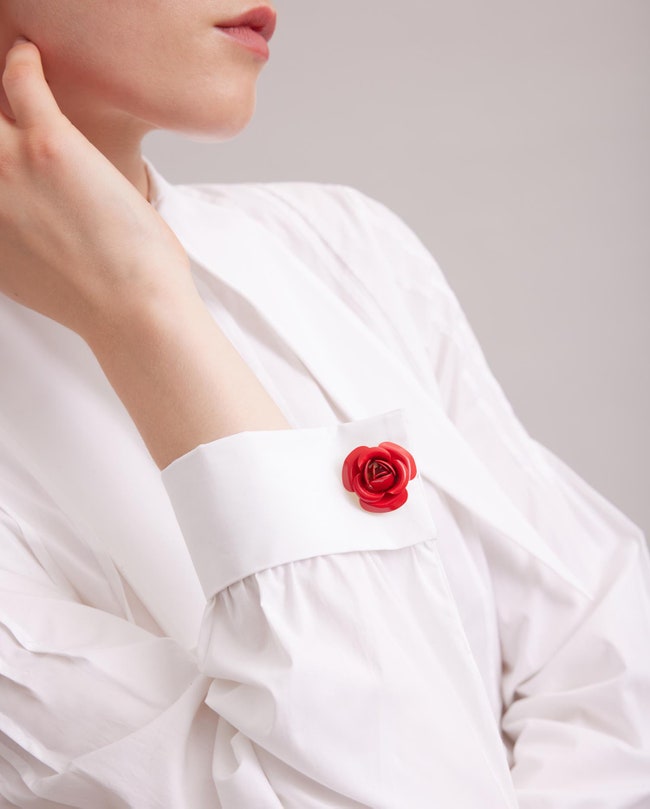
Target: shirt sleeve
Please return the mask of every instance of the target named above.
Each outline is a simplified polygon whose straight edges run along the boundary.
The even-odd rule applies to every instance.
[[[268,809],[326,807],[429,807],[436,802],[461,808],[516,806],[507,761],[438,556],[436,527],[427,508],[419,475],[408,482],[408,501],[394,512],[374,513],[363,510],[341,482],[342,462],[353,448],[391,441],[410,449],[406,412],[398,410],[329,428],[238,433],[195,448],[160,472],[207,597],[207,604],[195,655],[117,615],[87,604],[47,562],[48,541],[23,520],[0,511],[3,566],[0,575],[0,797],[8,807],[95,807]]]
[[[512,776],[520,809],[634,809],[650,804],[650,562],[647,544],[640,529],[551,452],[528,434],[489,368],[483,352],[459,304],[432,255],[402,219],[384,205],[352,188],[342,187],[347,211],[359,220],[352,224],[366,232],[365,255],[375,274],[393,287],[390,301],[403,300],[424,352],[429,376],[448,417],[509,498],[592,598],[586,598],[559,576],[554,578],[533,558],[478,519],[475,524],[494,585],[503,660],[502,693],[504,708],[501,725],[508,743]]]

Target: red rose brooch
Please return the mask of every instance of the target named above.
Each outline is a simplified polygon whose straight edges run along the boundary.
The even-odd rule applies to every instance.
[[[391,442],[383,442],[374,447],[360,446],[350,452],[343,463],[342,480],[346,490],[357,494],[362,508],[370,512],[385,512],[394,510],[400,507],[407,501],[408,495],[406,488],[409,481],[415,477],[417,470],[413,456],[401,446]]]

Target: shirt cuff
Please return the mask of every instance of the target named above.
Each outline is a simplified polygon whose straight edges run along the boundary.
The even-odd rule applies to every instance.
[[[419,472],[408,484],[408,501],[392,512],[368,512],[361,508],[357,496],[344,488],[341,473],[346,456],[359,445],[376,446],[384,440],[399,444],[413,455],[417,466],[418,456],[408,434],[406,412],[402,408],[355,421],[317,428],[241,432],[199,445],[161,470],[161,475],[207,599],[211,598],[234,582],[270,567],[325,554],[400,548],[437,538],[436,528],[427,504]]]

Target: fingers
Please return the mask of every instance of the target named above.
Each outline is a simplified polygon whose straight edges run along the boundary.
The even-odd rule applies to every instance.
[[[45,79],[39,50],[35,44],[19,37],[7,54],[5,69],[2,77],[2,81],[6,96],[14,116],[18,128],[30,128],[61,112]]]

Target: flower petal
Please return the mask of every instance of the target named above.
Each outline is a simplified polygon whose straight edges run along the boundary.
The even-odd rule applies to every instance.
[[[357,472],[352,481],[353,490],[361,500],[366,500],[370,502],[378,502],[383,498],[384,494],[381,492],[375,493],[365,488],[361,474]]]
[[[399,459],[393,457],[393,465],[397,473],[395,483],[387,490],[387,494],[395,494],[405,488],[409,480],[409,470],[406,463]]]
[[[360,453],[358,460],[359,467],[360,469],[373,459],[383,460],[389,462],[391,461],[391,452],[387,449],[375,446],[376,447],[366,447],[364,452]]]
[[[408,497],[408,491],[405,487],[403,490],[392,499],[385,504],[390,510],[394,510],[402,506],[407,501]]]
[[[402,506],[408,500],[408,493],[405,488],[401,493],[387,501],[385,500],[381,503],[373,503],[361,501],[360,502],[361,507],[366,511],[378,513],[392,511]]]
[[[352,486],[352,479],[354,475],[358,470],[357,462],[360,455],[370,449],[367,446],[363,445],[352,450],[346,457],[343,463],[342,472],[342,480],[344,488],[349,491],[353,491]]]
[[[414,458],[408,450],[401,446],[389,441],[381,442],[380,446],[388,450],[393,453],[393,457],[397,457],[405,462],[409,471],[408,474],[408,479],[413,479],[417,472],[417,467]]]

